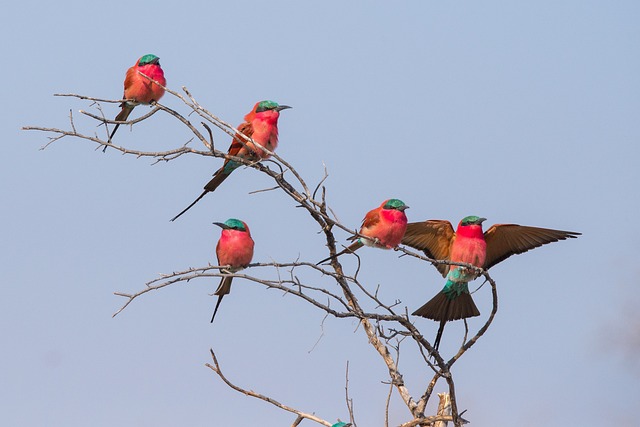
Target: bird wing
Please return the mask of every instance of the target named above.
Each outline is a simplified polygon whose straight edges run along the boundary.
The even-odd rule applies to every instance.
[[[495,224],[484,233],[486,244],[486,251],[485,270],[513,255],[523,253],[531,249],[553,242],[570,238],[575,238],[582,234],[575,232],[549,229],[511,224]]]
[[[129,90],[133,85],[136,80],[139,76],[137,72],[138,66],[134,65],[127,70],[124,82],[124,96],[123,94],[124,99],[127,99]]]
[[[228,152],[229,155],[236,156],[246,153],[249,149],[244,146],[248,143],[237,133],[236,133],[230,146]],[[244,122],[238,126],[238,131],[248,137],[251,138],[254,132],[253,127],[249,122]]]
[[[445,220],[430,220],[422,222],[408,223],[405,234],[402,240],[402,243],[416,249],[421,250],[425,253],[427,257],[438,260],[448,260],[450,255],[450,249],[455,237],[455,233],[451,223]],[[445,278],[450,266],[444,264],[435,266]]]
[[[365,229],[368,229],[376,226],[380,221],[380,212],[381,208],[377,208],[368,212],[363,220],[361,227],[361,231]]]
[[[359,233],[365,236],[369,236],[370,235],[366,232],[380,223],[380,212],[382,208],[378,207],[368,212],[362,222],[361,227]],[[349,237],[348,240],[352,241],[356,241],[360,238],[356,235]]]
[[[239,167],[241,163],[227,158],[224,162],[222,167],[213,174],[213,177],[204,187],[205,192],[184,211],[187,210],[208,192],[215,191],[232,172]],[[247,153],[252,151],[243,144],[244,139],[236,133],[228,150],[228,155],[240,157],[244,158],[248,158]],[[253,128],[250,123],[243,122],[238,128],[239,131],[248,137],[251,137],[253,133]],[[183,213],[173,218],[175,219]]]

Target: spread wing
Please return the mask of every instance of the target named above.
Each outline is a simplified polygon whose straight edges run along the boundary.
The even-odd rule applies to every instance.
[[[575,238],[582,234],[575,232],[549,229],[511,224],[495,224],[484,233],[487,251],[485,263],[485,270],[513,255],[523,253],[531,249],[550,243],[569,238]]]
[[[423,222],[409,223],[401,243],[422,251],[430,258],[438,260],[448,260],[451,246],[455,237],[455,232],[450,222],[443,220],[429,220]],[[436,267],[445,278],[449,269],[449,265],[437,265]]]

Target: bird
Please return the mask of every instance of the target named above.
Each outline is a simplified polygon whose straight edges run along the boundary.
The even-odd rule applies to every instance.
[[[352,425],[351,423],[339,422],[338,422],[334,424],[330,427],[351,427]]]
[[[224,272],[234,273],[243,269],[250,263],[253,257],[254,249],[254,243],[249,228],[246,223],[238,219],[230,218],[223,223],[217,222],[212,223],[222,228],[221,236],[216,246],[216,254],[221,273]],[[233,276],[224,276],[221,280],[217,289],[214,293],[218,298],[211,320],[213,322],[221,302],[224,296],[230,293]],[[221,268],[225,266],[230,266],[226,268]]]
[[[446,260],[470,264],[486,270],[513,255],[523,253],[546,244],[570,238],[576,238],[582,233],[510,224],[495,224],[483,233],[481,224],[487,219],[476,216],[467,216],[460,221],[455,232],[451,223],[445,220],[430,220],[408,224],[402,243],[425,253],[427,257],[438,260]],[[447,280],[443,290],[412,314],[441,322],[434,343],[434,349],[438,349],[446,322],[476,316],[480,314],[468,290],[468,283],[477,277],[478,273],[466,267],[452,265],[440,264],[435,267]]]
[[[409,208],[405,203],[398,199],[389,199],[382,202],[380,206],[368,212],[363,220],[359,235],[368,237],[369,239],[354,236],[349,239],[354,242],[339,253],[324,259],[316,264],[321,264],[329,260],[340,256],[345,253],[353,253],[358,249],[365,245],[385,249],[390,249],[396,247],[401,241],[407,226],[407,218],[404,211]]]
[[[140,104],[149,104],[153,102],[157,102],[165,93],[166,80],[157,56],[152,54],[146,54],[138,59],[135,65],[128,69],[126,75],[124,82],[124,93],[123,97],[124,101],[120,104],[121,110],[114,121],[122,122],[127,120],[134,107]],[[118,122],[109,137],[110,142],[120,125]],[[105,145],[102,152],[106,151],[107,146]]]
[[[256,103],[251,111],[244,118],[244,122],[238,126],[238,132],[234,137],[227,153],[228,155],[252,160],[259,160],[268,159],[277,146],[278,142],[278,120],[281,110],[292,108],[286,105],[280,105],[274,101],[265,100]],[[212,179],[205,185],[203,193],[193,202],[170,221],[174,221],[186,212],[208,193],[215,191],[222,182],[236,169],[243,163],[227,158],[222,167],[215,172]],[[253,140],[247,141],[239,134],[243,134]],[[268,152],[262,149],[264,148],[270,151]]]

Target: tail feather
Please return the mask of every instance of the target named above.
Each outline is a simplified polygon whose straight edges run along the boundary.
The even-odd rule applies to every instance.
[[[224,166],[216,171],[213,177],[204,187],[204,192],[193,202],[171,220],[174,221],[182,215],[192,207],[209,192],[213,192],[229,175],[231,173],[226,171]]]
[[[413,315],[428,318],[440,322],[439,328],[434,343],[434,349],[438,350],[446,322],[449,321],[478,316],[480,313],[469,293],[462,293],[454,298],[449,298],[445,293],[441,291],[428,302],[412,313]]]
[[[124,101],[121,105],[122,109],[115,118],[115,121],[126,121],[132,111],[133,111],[134,107],[130,106]],[[112,139],[120,125],[121,124],[116,124],[112,132],[109,137],[109,144]],[[102,152],[106,151],[107,146],[105,145]]]
[[[214,294],[219,296],[211,319],[211,323],[213,323],[215,317],[221,302],[225,294],[230,294],[231,284],[233,277],[229,276],[230,277],[223,277],[217,289]]]
[[[203,193],[188,206],[178,214],[169,221],[173,222],[174,221],[181,216],[197,203],[200,200],[210,191],[206,190]]]
[[[204,186],[204,192],[193,202],[171,220],[174,221],[182,215],[192,207],[206,195],[207,193],[215,191],[220,184],[228,177],[230,173],[225,170],[225,165],[218,170],[214,174],[213,178]]]
[[[434,349],[437,351],[439,348],[439,346],[442,336],[446,322],[445,320],[444,320],[440,322],[440,324],[439,329],[438,329],[434,343]]]
[[[441,291],[425,304],[411,314],[427,318],[437,321],[449,321],[478,316],[480,313],[469,293],[463,293],[452,299],[448,298],[445,293]]]
[[[205,191],[211,192],[215,191],[218,187],[230,174],[230,172],[226,172],[224,166],[215,173],[213,177],[204,187]]]
[[[230,293],[231,287],[231,285],[233,278],[232,276],[222,277],[220,284],[214,293],[216,295],[222,296]],[[223,272],[227,272],[226,270]]]
[[[115,121],[126,121],[133,110],[134,108],[135,107],[125,102],[120,105],[122,108],[121,110],[115,118]]]
[[[318,262],[316,265],[319,265],[325,262],[333,259],[336,258],[345,253],[353,253],[358,249],[365,245],[362,244],[359,239],[353,243],[349,246],[337,254],[324,259]]]
[[[221,302],[224,296],[225,295],[220,295],[218,298],[210,323],[213,323],[215,317]]]

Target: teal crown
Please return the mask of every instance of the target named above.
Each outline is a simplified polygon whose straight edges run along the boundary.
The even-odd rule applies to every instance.
[[[279,104],[273,101],[267,100],[265,100],[258,103],[257,112],[262,111],[269,110],[277,108]]]
[[[227,219],[224,223],[228,228],[237,230],[242,231],[246,231],[246,228],[244,224],[241,220],[233,218]]]
[[[143,56],[142,56],[139,61],[138,66],[142,66],[150,64],[158,64],[159,66],[159,59],[160,58],[155,55],[151,54],[147,54]]]
[[[382,209],[391,209],[400,210],[402,211],[408,208],[408,206],[404,204],[405,203],[398,199],[389,199],[385,204]]]
[[[487,219],[476,216],[468,216],[464,218],[463,218],[461,222],[461,225],[465,226],[472,225],[480,225]]]
[[[264,101],[259,102],[256,108],[256,113],[258,113],[271,110],[279,111],[290,108],[292,107],[285,105],[280,105],[277,103],[273,101],[268,100],[264,100]]]

